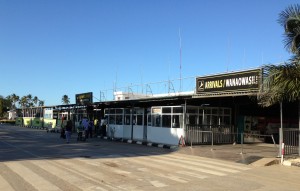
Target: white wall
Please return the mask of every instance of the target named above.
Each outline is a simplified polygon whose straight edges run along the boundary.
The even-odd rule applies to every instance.
[[[123,129],[124,127],[123,132],[123,138],[126,139],[131,139],[131,130],[132,126],[130,125],[123,125]]]
[[[136,125],[134,125],[133,128],[133,139],[136,140],[143,140],[143,134],[144,126]]]
[[[108,125],[107,132],[107,134],[111,137],[113,136],[115,138],[123,138],[123,125]],[[114,135],[112,134],[114,131]]]
[[[150,142],[166,144],[173,145],[178,145],[179,140],[182,134],[183,137],[183,132],[184,132],[182,128],[170,128],[152,127],[147,127],[147,141]]]
[[[9,116],[8,117],[9,120],[14,120],[16,117],[17,116],[16,111],[8,111]]]

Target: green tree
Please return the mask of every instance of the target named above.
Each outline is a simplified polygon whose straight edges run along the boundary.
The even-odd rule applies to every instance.
[[[69,99],[68,95],[63,95],[62,98],[62,100],[61,100],[63,104],[65,104],[66,105],[70,103],[70,99]]]
[[[25,96],[27,100],[26,108],[27,107],[33,107],[34,106],[33,99],[31,94],[27,94],[29,95]]]
[[[9,109],[16,109],[17,107],[16,108],[16,103],[19,102],[19,96],[16,95],[16,94],[12,94],[6,97],[11,103],[11,108]]]
[[[32,100],[32,101],[36,107],[37,105],[38,107],[39,100],[37,96],[34,96]]]
[[[289,52],[293,53],[294,54],[299,58],[300,50],[300,5],[295,4],[297,5],[292,5],[288,7],[283,11],[280,13],[278,21],[284,28],[285,31],[284,36],[284,40],[285,46]]]
[[[26,108],[28,105],[28,101],[26,96],[25,96],[21,97],[21,99],[19,101],[19,103],[22,109]]]
[[[285,63],[281,65],[268,65],[264,67],[264,81],[261,88],[261,91],[258,96],[260,104],[263,106],[269,106],[275,104],[279,102],[282,108],[282,101],[287,101],[291,102],[298,101],[299,131],[300,129],[300,5],[294,5],[290,6],[279,14],[279,23],[283,26],[285,31],[284,36],[284,41],[286,49],[293,54],[292,58]],[[299,156],[300,154],[300,135],[299,137]],[[282,141],[282,136],[279,140]]]
[[[39,100],[38,106],[44,106],[44,101],[43,100]]]
[[[0,117],[6,117],[4,116],[8,113],[7,112],[11,106],[11,103],[9,99],[7,99],[0,95]]]

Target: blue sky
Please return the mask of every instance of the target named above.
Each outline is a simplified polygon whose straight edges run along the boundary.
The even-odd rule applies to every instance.
[[[116,86],[118,91],[131,91],[143,93],[151,90],[144,86],[133,86],[129,88],[124,88],[131,85],[173,80],[174,91],[180,91],[179,80],[180,76],[188,79],[182,80],[181,91],[191,91],[195,86],[195,81],[193,77],[255,68],[267,63],[279,63],[289,59],[291,55],[285,50],[283,42],[283,29],[277,22],[279,13],[287,7],[298,2],[290,0],[200,0],[28,0],[0,0],[0,64],[1,68],[0,95],[5,97],[13,93],[22,96],[31,94],[45,101],[45,105],[56,105],[61,104],[61,99],[64,94],[69,95],[71,103],[75,103],[75,94],[89,92],[93,92],[95,102],[100,99],[100,90],[107,100]],[[154,92],[168,92],[166,83],[153,83],[148,86]]]

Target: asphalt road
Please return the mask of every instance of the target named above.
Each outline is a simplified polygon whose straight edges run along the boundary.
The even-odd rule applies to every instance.
[[[180,152],[180,148],[173,150],[111,141],[94,138],[84,142],[76,142],[76,135],[73,133],[71,143],[67,144],[64,139],[60,139],[58,133],[48,133],[44,130],[31,129],[0,124],[0,190],[31,190],[122,190],[241,190],[245,191],[260,190],[300,190],[300,167],[286,167],[278,165],[266,167],[256,167],[233,162],[191,155]]]

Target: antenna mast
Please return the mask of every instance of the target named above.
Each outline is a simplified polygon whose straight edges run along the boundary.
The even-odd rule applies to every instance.
[[[183,91],[182,90],[182,75],[181,77],[182,71],[182,55],[181,40],[181,32],[179,27],[179,38],[180,52],[180,88],[179,92]]]

